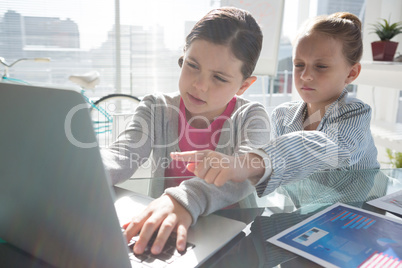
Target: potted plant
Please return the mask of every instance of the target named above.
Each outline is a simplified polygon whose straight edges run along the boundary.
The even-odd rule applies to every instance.
[[[397,42],[390,41],[391,39],[402,32],[402,22],[390,23],[389,20],[383,19],[373,25],[373,33],[376,33],[380,40],[381,41],[376,41],[371,43],[372,49],[373,60],[378,61],[393,61],[394,57],[398,44]]]

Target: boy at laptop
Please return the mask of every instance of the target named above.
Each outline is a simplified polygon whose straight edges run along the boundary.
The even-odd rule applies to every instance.
[[[186,169],[186,163],[170,159],[170,153],[207,149],[230,155],[243,154],[255,147],[259,147],[269,142],[270,133],[269,116],[261,104],[250,102],[240,97],[257,78],[252,75],[262,48],[262,33],[254,18],[246,11],[231,7],[226,7],[212,10],[198,21],[186,39],[183,56],[178,60],[181,71],[179,83],[179,93],[147,95],[138,107],[129,126],[119,136],[117,140],[106,149],[101,150],[106,169],[109,173],[113,184],[129,179],[139,166],[152,154],[152,177],[194,177],[194,174]],[[204,193],[211,197],[224,195],[229,197],[218,207],[221,208],[236,203],[254,191],[253,187],[249,182],[239,183],[229,183],[219,188],[199,180]],[[177,186],[185,179],[151,180],[150,195],[158,198],[166,188]],[[150,238],[151,233],[142,234],[134,249],[136,253],[142,253],[145,246],[144,241]],[[138,232],[131,223],[127,230],[127,239],[130,240],[133,235],[133,231]],[[187,214],[185,229],[197,220]],[[161,249],[153,247],[152,252],[157,255]],[[177,241],[182,241],[184,237],[179,237]],[[163,198],[172,198],[166,194]],[[166,233],[164,229],[160,233]]]

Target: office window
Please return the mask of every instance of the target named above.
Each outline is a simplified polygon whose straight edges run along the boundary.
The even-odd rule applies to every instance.
[[[94,98],[116,91],[141,96],[148,93],[176,91],[180,70],[177,64],[177,60],[181,54],[185,36],[197,20],[212,8],[220,6],[220,0],[151,0],[147,1],[115,0],[96,1],[92,0],[5,0],[0,7],[0,56],[10,63],[20,58],[51,57],[50,63],[26,61],[18,63],[10,71],[10,76],[31,82],[77,87],[68,80],[70,74],[81,74],[96,69],[101,75],[101,83],[93,93],[89,92]],[[286,0],[281,41],[278,54],[278,70],[276,78],[260,77],[245,94],[246,98],[263,103],[267,107],[273,107],[292,98],[292,73],[291,42],[298,27],[297,22],[298,11],[303,4],[298,0]],[[310,16],[337,11],[351,11],[358,15],[362,13],[365,0],[349,1],[328,0],[324,1],[310,0]]]
[[[24,61],[17,64],[10,70],[10,76],[34,83],[74,86],[67,78],[72,74],[82,74],[96,69],[101,75],[101,82],[93,96],[100,96],[116,91],[141,96],[148,93],[176,91],[180,69],[177,62],[181,54],[185,36],[196,21],[212,8],[220,5],[219,1],[203,0],[176,0],[172,1],[156,0],[147,1],[115,0],[94,1],[90,0],[33,0],[29,1],[17,0],[9,0],[2,3],[0,7],[0,56],[10,63],[20,58],[50,57],[52,62],[46,63],[42,62]]]
[[[220,6],[220,1],[202,0],[182,0],[166,1],[158,0],[137,2],[130,0],[120,0],[121,49],[122,83],[123,88],[129,88],[132,93],[136,95],[142,95],[147,93],[160,92],[172,92],[178,90],[178,83],[180,71],[178,64],[178,60],[181,55],[186,36],[197,21],[203,17],[211,8]]]
[[[33,0],[29,1],[19,0],[2,1],[0,8],[0,55],[9,63],[21,58],[28,58],[47,57],[51,58],[51,62],[44,62],[22,61],[10,69],[10,76],[32,83],[43,83],[51,85],[75,86],[67,79],[70,74],[81,74],[96,69],[101,72],[102,86],[99,91],[108,88],[113,88],[113,83],[107,83],[110,72],[107,66],[113,66],[115,46],[106,41],[114,37],[108,33],[113,30],[114,20],[114,0],[94,1],[84,1],[72,0],[68,1],[54,0]]]
[[[180,69],[176,61],[181,55],[185,37],[195,23],[212,8],[220,6],[220,1],[208,0],[152,0],[148,1],[114,0],[97,1],[89,0],[34,0],[30,1],[16,0],[8,0],[0,6],[0,56],[10,63],[20,58],[51,57],[51,63],[25,61],[17,64],[10,71],[10,76],[35,83],[44,83],[54,85],[76,86],[67,79],[70,74],[81,74],[96,69],[101,75],[101,83],[92,95],[96,98],[116,90],[138,96],[156,92],[171,92],[177,90]],[[260,77],[245,96],[260,103],[273,82],[266,77]],[[282,76],[275,83],[275,91],[289,93],[291,89],[291,74],[287,73],[286,77]],[[282,85],[287,82],[287,86]]]

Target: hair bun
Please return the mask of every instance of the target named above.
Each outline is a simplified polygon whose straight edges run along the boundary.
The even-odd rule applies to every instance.
[[[330,17],[343,19],[348,20],[355,24],[359,29],[361,32],[362,26],[360,19],[355,15],[351,13],[347,12],[337,12],[330,15]]]

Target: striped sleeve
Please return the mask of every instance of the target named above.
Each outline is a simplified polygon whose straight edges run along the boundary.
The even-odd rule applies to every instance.
[[[317,171],[340,169],[357,169],[380,168],[377,159],[377,151],[374,145],[370,130],[371,108],[367,105],[359,101],[351,103],[340,103],[336,102],[331,108],[332,110],[323,117],[317,131],[296,131],[285,133],[273,140],[266,146],[262,148],[271,159],[272,173],[268,183],[262,184],[257,186],[257,192],[260,197],[273,191],[280,186],[299,179],[305,178]],[[279,124],[275,126],[277,133],[285,132],[285,128],[284,124]],[[275,114],[280,118],[286,118],[286,116]],[[274,125],[279,122],[272,120]]]

